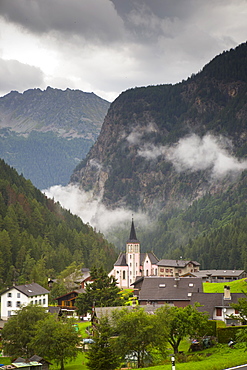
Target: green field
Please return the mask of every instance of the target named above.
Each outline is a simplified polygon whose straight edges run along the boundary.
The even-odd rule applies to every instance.
[[[238,280],[236,280],[231,282],[213,283],[206,283],[208,282],[203,283],[203,289],[204,293],[223,293],[224,291],[224,286],[226,285],[230,286],[230,289],[231,293],[241,293],[243,292],[247,294],[247,285],[246,278]]]

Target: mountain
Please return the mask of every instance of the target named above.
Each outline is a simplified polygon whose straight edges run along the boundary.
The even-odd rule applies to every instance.
[[[105,118],[99,137],[84,160],[76,168],[71,177],[71,182],[79,185],[86,191],[91,190],[96,195],[102,198],[103,203],[112,208],[120,206],[149,213],[155,218],[160,211],[180,206],[185,208],[208,192],[212,194],[225,190],[233,183],[247,166],[243,159],[247,153],[247,131],[246,127],[247,113],[246,95],[247,91],[247,42],[216,57],[203,68],[201,72],[175,85],[163,85],[134,88],[124,92],[112,103]]]
[[[197,74],[175,85],[164,85],[136,88],[123,92],[111,105],[106,116],[99,136],[86,157],[76,168],[71,177],[71,182],[99,197],[110,210],[121,206],[150,216],[148,225],[137,227],[138,237],[142,244],[142,251],[153,251],[158,258],[191,259],[198,261],[204,269],[216,268],[223,269],[247,268],[247,236],[246,232],[247,218],[247,159],[247,42],[235,48],[218,55]],[[112,234],[107,235],[108,240],[118,240],[114,243],[120,250],[124,244],[124,232],[114,230]]]
[[[99,134],[105,116],[110,105],[111,104],[92,93],[86,93],[79,90],[72,90],[68,89],[64,91],[49,87],[44,91],[37,89],[31,89],[21,93],[14,91],[0,98],[0,157],[4,159],[26,177],[30,179],[40,190],[56,184],[66,185],[75,166],[84,158]]]
[[[96,265],[110,271],[117,256],[115,247],[106,240],[103,235],[94,231],[90,226],[83,223],[79,217],[75,216],[47,197],[14,169],[0,159],[0,290],[14,283],[21,284],[34,281],[45,287],[49,277],[56,277],[69,266],[82,266],[90,268]]]

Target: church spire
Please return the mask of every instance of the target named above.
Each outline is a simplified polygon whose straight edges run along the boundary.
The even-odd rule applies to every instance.
[[[132,216],[132,221],[131,225],[130,236],[128,242],[136,242],[140,243],[139,242],[137,239],[135,229],[133,217]]]

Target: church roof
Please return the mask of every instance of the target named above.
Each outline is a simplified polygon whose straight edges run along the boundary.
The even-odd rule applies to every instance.
[[[127,239],[127,243],[139,243],[139,242],[136,236],[135,228],[133,218],[132,220],[131,228],[130,232],[130,236],[128,240]]]
[[[156,264],[160,261],[159,260],[155,255],[153,252],[147,252],[145,253],[141,253],[140,256],[140,264],[143,265],[145,259],[148,254],[148,256],[152,264]]]
[[[119,255],[117,260],[114,264],[114,266],[127,266],[126,259],[126,253],[121,252],[120,255]]]

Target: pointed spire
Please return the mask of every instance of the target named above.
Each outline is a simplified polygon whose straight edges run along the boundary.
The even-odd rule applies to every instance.
[[[137,239],[135,229],[133,217],[132,216],[132,220],[131,227],[129,240],[127,242],[133,241],[135,242],[139,242]]]

